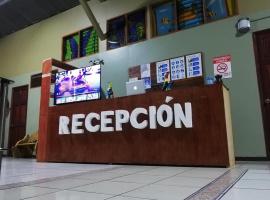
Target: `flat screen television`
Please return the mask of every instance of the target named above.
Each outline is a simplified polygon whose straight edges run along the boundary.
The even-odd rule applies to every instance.
[[[76,69],[74,70],[58,72],[56,75],[55,87],[54,98],[55,105],[57,105],[75,102],[86,101],[91,100],[100,99],[101,89],[101,70],[100,65],[94,65],[94,66]]]

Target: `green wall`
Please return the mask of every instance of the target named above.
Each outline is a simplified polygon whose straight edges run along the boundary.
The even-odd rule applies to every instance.
[[[236,31],[234,27],[238,17],[233,17],[228,19],[187,30],[149,40],[145,42],[101,53],[93,57],[88,57],[70,62],[73,65],[81,67],[87,65],[90,59],[98,58],[104,60],[105,64],[102,69],[102,85],[105,86],[107,81],[112,81],[114,86],[115,93],[119,96],[125,95],[125,83],[128,79],[127,75],[129,67],[182,55],[197,52],[204,52],[205,75],[213,75],[212,57],[230,54],[232,56],[233,78],[223,81],[230,88],[231,96],[234,137],[236,156],[246,157],[261,157],[266,156],[263,130],[261,112],[260,106],[253,46],[252,32],[240,37],[236,37]],[[263,20],[253,25],[255,31],[270,27],[270,20]],[[270,12],[269,11],[251,16],[254,20],[266,15]]]
[[[117,96],[121,96],[125,95],[125,83],[128,79],[128,68],[132,66],[196,52],[203,52],[204,56],[205,75],[213,75],[212,57],[229,54],[232,55],[233,78],[224,81],[231,91],[231,98],[233,125],[236,156],[250,157],[265,156],[265,146],[259,97],[253,46],[252,33],[248,33],[241,37],[235,37],[236,32],[234,26],[239,17],[233,17],[225,20],[211,23],[198,27],[149,40],[115,50],[105,51],[105,42],[101,42],[101,53],[91,57],[87,57],[70,62],[70,63],[80,67],[87,65],[90,59],[99,58],[104,60],[105,64],[102,69],[102,84],[106,87],[107,81],[112,81],[115,92]],[[40,71],[42,60],[51,57],[59,59],[61,56],[61,37],[67,34],[83,28],[89,26],[89,22],[79,6],[68,11],[18,32],[0,40],[0,76],[5,76],[12,79],[16,82],[13,86],[29,84],[30,75]],[[111,0],[102,4],[98,4],[92,1],[97,15],[103,29],[105,30],[106,19],[128,12],[147,4],[148,0],[141,0],[135,1],[131,4],[129,1],[119,0],[122,4],[114,4],[115,0]],[[27,126],[27,134],[37,130],[38,126],[38,113],[39,107],[40,87],[29,91],[28,113]],[[253,28],[252,32],[270,28],[270,19],[265,19],[252,24]],[[245,13],[250,13],[247,9],[243,14],[254,19],[270,15],[270,10],[250,15]],[[262,7],[262,4],[257,3]]]

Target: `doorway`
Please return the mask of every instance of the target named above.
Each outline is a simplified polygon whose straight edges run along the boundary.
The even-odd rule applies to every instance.
[[[256,59],[257,71],[258,81],[261,101],[261,105],[263,118],[265,136],[266,144],[267,156],[269,160],[270,158],[270,29],[267,30],[261,31],[260,31],[253,34],[254,43],[254,47]]]
[[[24,137],[26,133],[27,110],[28,96],[28,85],[23,85],[25,86],[15,87],[12,89],[11,110],[10,122],[9,135],[9,141],[8,146],[9,150],[16,144],[16,142]],[[11,151],[9,151],[9,155],[11,155]]]

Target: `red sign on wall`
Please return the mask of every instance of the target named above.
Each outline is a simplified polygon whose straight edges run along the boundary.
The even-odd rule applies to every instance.
[[[214,70],[214,74],[217,75],[222,75],[223,78],[232,78],[231,60],[231,56],[230,55],[226,55],[226,56],[215,57],[213,60]]]

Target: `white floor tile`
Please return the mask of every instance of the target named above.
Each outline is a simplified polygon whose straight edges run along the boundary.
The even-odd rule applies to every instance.
[[[16,200],[33,197],[46,194],[51,193],[58,191],[59,190],[43,188],[32,187],[26,186],[27,187],[22,187],[9,189],[5,190],[0,190],[0,199],[3,200]]]
[[[153,176],[141,174],[132,174],[134,175],[129,175],[118,178],[113,179],[113,181],[125,182],[136,183],[142,183],[146,184],[153,183],[157,181],[161,180],[165,178],[164,176]]]
[[[154,184],[163,185],[174,185],[178,186],[195,187],[203,187],[213,181],[212,179],[207,178],[203,178],[185,177],[176,176],[171,178],[170,178],[160,181]]]
[[[250,171],[249,169],[247,173],[256,174],[270,174],[270,170],[262,170],[250,169]]]
[[[122,168],[112,169],[110,172],[124,175],[137,173],[146,171],[151,170],[159,167],[153,166],[123,166]]]
[[[152,199],[140,198],[132,197],[122,196],[118,196],[110,199],[108,200],[155,200],[157,199]]]
[[[243,189],[237,189],[233,188],[227,193],[225,195],[221,200],[269,200],[270,194],[270,190],[261,190]]]
[[[97,181],[93,180],[89,180],[73,179],[63,179],[61,180],[57,180],[49,182],[48,182],[32,185],[35,186],[47,188],[64,189],[68,189],[80,186],[86,185]]]
[[[220,168],[194,168],[194,169],[184,172],[176,176],[196,177],[201,178],[210,178],[214,179],[220,176],[225,173],[228,169]]]
[[[84,186],[75,188],[71,190],[87,192],[92,192],[106,194],[118,195],[135,189],[142,186],[142,184],[133,183],[129,183],[117,182],[104,181],[104,182],[97,183]]]
[[[5,157],[2,161],[2,165],[0,181],[0,186],[3,185],[22,182],[26,182],[30,181],[43,179],[47,178],[58,177],[86,172],[92,171],[103,170],[109,170],[114,169],[120,167],[120,165],[105,165],[85,164],[81,164],[59,163],[40,163],[33,159],[21,159]]]
[[[184,199],[195,192],[201,188],[178,187],[180,186],[168,186],[154,185],[150,185],[139,189],[135,190],[131,192],[124,194],[126,196],[142,198],[154,199],[161,200],[179,200]]]
[[[242,179],[236,183],[234,187],[234,188],[243,189],[263,189],[270,190],[270,180],[246,180]]]
[[[101,180],[106,180],[116,178],[122,176],[124,175],[122,175],[117,173],[103,172],[97,172],[99,173],[94,173],[84,174],[79,176],[73,177],[76,179],[83,179],[87,180],[87,179],[100,181]]]
[[[112,197],[111,195],[99,194],[94,193],[90,193],[71,191],[61,191],[59,192],[47,195],[37,197],[28,199],[26,200],[103,200]]]
[[[255,179],[259,180],[257,179],[261,180],[259,179],[264,180],[269,180],[270,182],[270,172],[269,174],[261,173],[249,173],[249,172],[245,174],[242,178],[242,180],[245,179],[257,180]]]
[[[185,171],[187,171],[191,169],[193,168],[191,168],[185,167],[187,168],[181,167],[160,167],[158,168],[142,172],[137,173],[140,174],[142,174],[156,176],[154,175],[159,176],[172,176],[177,174],[182,173]]]

